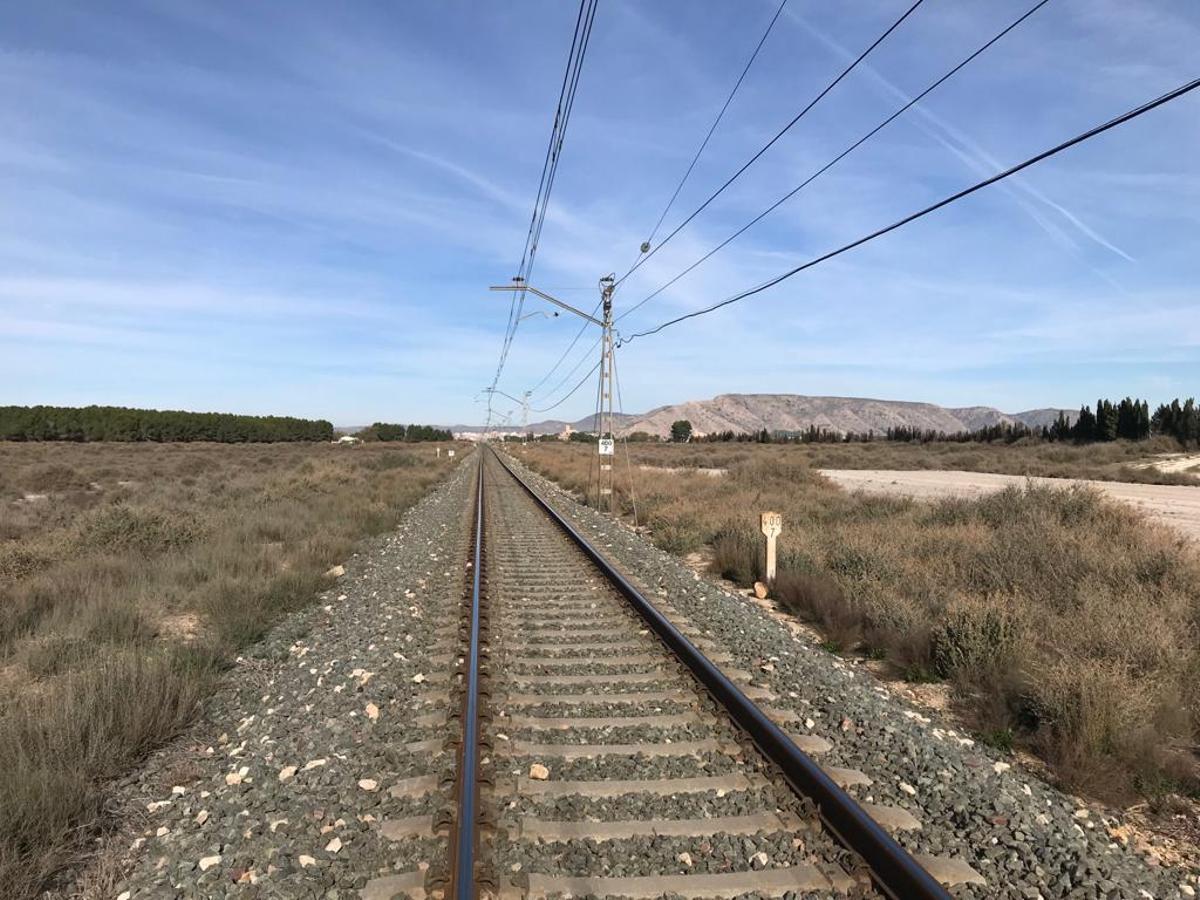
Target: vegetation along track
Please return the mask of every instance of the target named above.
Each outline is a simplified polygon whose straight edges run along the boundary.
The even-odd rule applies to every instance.
[[[451,873],[453,895],[658,897],[666,894],[708,897],[818,895],[876,890],[893,897],[948,897],[945,891],[871,816],[893,828],[917,825],[903,810],[860,807],[845,791],[862,773],[819,767],[811,758],[829,747],[820,737],[786,734],[795,714],[771,707],[773,696],[730,665],[664,597],[652,604],[491,452],[480,453],[475,526],[459,683],[463,715]]]

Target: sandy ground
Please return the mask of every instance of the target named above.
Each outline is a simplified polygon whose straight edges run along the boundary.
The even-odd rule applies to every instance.
[[[1154,520],[1172,526],[1194,540],[1200,541],[1200,487],[1133,484],[1129,483],[1048,478],[1035,478],[998,474],[955,471],[847,470],[820,470],[822,474],[846,489],[888,494],[897,494],[928,500],[949,496],[977,497],[1013,485],[1023,485],[1028,481],[1060,488],[1069,484],[1081,484],[1095,488],[1110,498],[1132,505]]]
[[[1181,454],[1163,455],[1145,463],[1139,464],[1139,468],[1155,468],[1162,472],[1185,472],[1195,469],[1200,469],[1200,454]]]

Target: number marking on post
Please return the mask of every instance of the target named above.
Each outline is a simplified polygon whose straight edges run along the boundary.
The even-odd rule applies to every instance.
[[[776,574],[776,540],[782,531],[782,514],[775,512],[763,512],[760,517],[760,528],[766,539],[766,578],[768,582],[774,581]]]

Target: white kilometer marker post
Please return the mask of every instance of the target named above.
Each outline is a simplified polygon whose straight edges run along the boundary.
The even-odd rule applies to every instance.
[[[782,530],[782,514],[774,512],[763,512],[760,517],[760,527],[766,539],[766,580],[769,584],[774,581],[776,576],[776,540]]]

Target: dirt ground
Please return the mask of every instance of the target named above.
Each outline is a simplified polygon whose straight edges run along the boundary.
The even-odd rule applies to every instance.
[[[1055,487],[1077,484],[1093,487],[1108,497],[1135,506],[1151,519],[1171,526],[1194,540],[1200,541],[1200,488],[1196,487],[1030,477],[957,471],[848,470],[822,469],[821,473],[847,490],[862,490],[866,492],[909,496],[918,499],[930,500],[948,496],[974,497],[993,492],[1011,485],[1023,485],[1028,481]]]
[[[1161,456],[1139,466],[1139,468],[1147,468],[1152,467],[1160,471],[1169,473],[1178,472],[1192,472],[1200,469],[1200,454],[1186,454],[1182,453]]]

